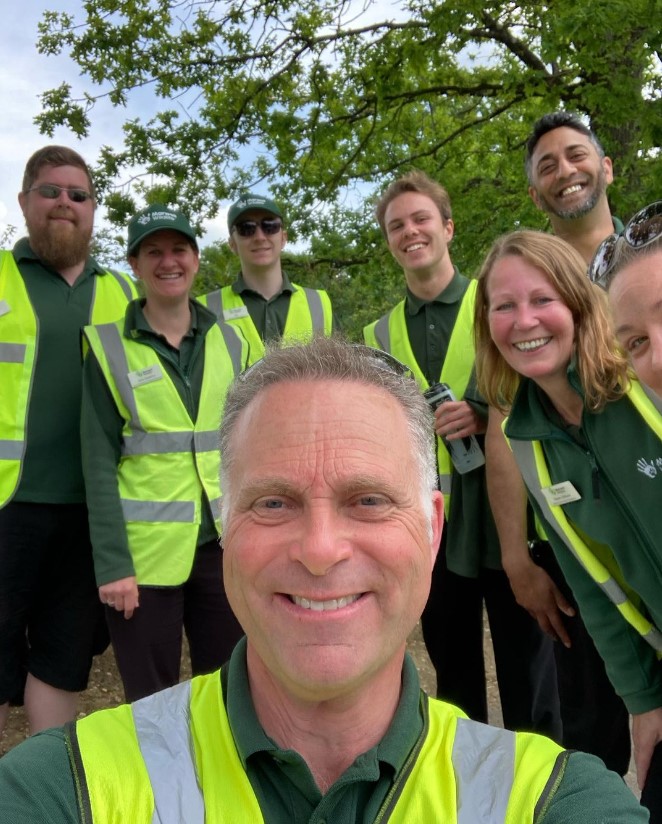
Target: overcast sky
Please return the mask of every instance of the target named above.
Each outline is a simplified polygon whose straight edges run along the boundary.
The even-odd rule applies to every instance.
[[[36,50],[37,26],[44,10],[48,8],[80,14],[81,4],[80,0],[21,0],[15,3],[5,3],[0,28],[0,110],[3,114],[4,127],[0,131],[0,234],[8,224],[17,228],[14,239],[23,235],[25,226],[17,201],[17,197],[26,161],[32,152],[51,142],[70,146],[78,151],[89,162],[94,163],[101,145],[106,144],[118,147],[121,143],[121,125],[126,118],[139,114],[143,118],[149,113],[142,99],[140,113],[120,109],[115,110],[109,105],[95,105],[89,138],[78,140],[68,129],[58,128],[52,139],[40,134],[33,120],[40,110],[39,94],[66,81],[71,83],[75,93],[90,88],[88,81],[81,81],[77,67],[68,57],[44,57]],[[225,208],[212,224],[206,224],[207,231],[203,240],[204,245],[225,235]],[[104,211],[101,207],[98,218],[102,219]]]
[[[39,133],[33,119],[40,111],[40,94],[67,81],[72,87],[74,97],[80,96],[83,91],[96,92],[89,79],[80,77],[78,67],[67,56],[47,57],[39,54],[36,47],[38,24],[46,9],[70,12],[78,22],[83,19],[82,0],[20,0],[14,3],[5,3],[0,28],[0,110],[3,114],[4,127],[0,132],[0,235],[8,225],[17,227],[12,242],[25,233],[25,227],[17,200],[26,161],[35,150],[49,143],[67,145],[75,149],[91,164],[95,162],[101,146],[107,144],[118,148],[122,143],[122,123],[129,118],[148,119],[163,103],[152,96],[149,88],[131,95],[127,109],[115,109],[108,103],[97,103],[92,113],[90,135],[79,141],[68,129],[59,128],[52,138]],[[385,16],[396,19],[405,13],[399,0],[356,0],[351,22],[355,26],[360,14],[362,24]],[[203,246],[227,236],[226,219],[229,203],[222,204],[217,218],[204,224],[206,232],[202,239]],[[97,226],[103,224],[104,210],[101,206],[97,214]]]

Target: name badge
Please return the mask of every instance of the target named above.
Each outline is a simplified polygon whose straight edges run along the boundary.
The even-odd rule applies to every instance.
[[[159,380],[163,378],[163,373],[160,364],[155,364],[142,370],[138,370],[128,373],[128,378],[131,385],[134,389],[140,386]]]
[[[555,484],[541,490],[547,501],[551,505],[560,505],[581,500],[581,496],[570,481],[567,481]]]
[[[12,310],[6,300],[2,299],[4,300],[0,300],[0,316],[7,314]]]
[[[225,321],[246,317],[249,315],[247,307],[244,305],[241,306],[223,310],[223,317]]]

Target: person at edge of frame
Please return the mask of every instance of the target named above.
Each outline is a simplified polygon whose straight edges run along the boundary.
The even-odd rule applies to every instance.
[[[72,720],[76,715],[79,693],[86,688],[93,656],[108,647],[108,635],[96,594],[81,461],[80,418],[82,371],[80,332],[86,323],[112,321],[122,316],[128,301],[138,294],[130,276],[101,266],[90,253],[97,195],[89,168],[82,156],[66,146],[48,145],[36,151],[27,161],[18,198],[28,233],[12,249],[0,251],[0,534],[0,736],[6,725],[10,703],[24,703],[30,733]]]

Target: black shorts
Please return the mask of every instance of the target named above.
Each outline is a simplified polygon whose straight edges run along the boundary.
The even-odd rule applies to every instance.
[[[84,504],[40,504],[12,502],[0,510],[0,705],[21,695],[26,671],[45,683],[59,689],[76,692],[86,688],[102,612],[95,582],[86,508]]]

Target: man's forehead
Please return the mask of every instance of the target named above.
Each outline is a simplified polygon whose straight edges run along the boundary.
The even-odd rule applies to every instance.
[[[428,195],[424,193],[415,191],[406,191],[400,193],[390,201],[385,210],[385,217],[387,222],[395,217],[406,213],[425,212],[433,211],[438,212],[438,208],[433,199]]]
[[[595,147],[588,136],[574,129],[567,127],[559,127],[559,128],[551,130],[543,135],[538,142],[533,153],[533,158],[534,162],[538,162],[545,157],[570,150],[579,146],[592,149],[597,154]]]
[[[88,174],[80,167],[67,164],[62,165],[44,164],[37,169],[35,179],[39,179],[44,177],[56,175],[58,176],[79,177],[87,182],[89,181]]]
[[[242,437],[251,437],[251,433],[266,420],[271,425],[274,419],[277,414],[284,430],[295,420],[298,426],[308,428],[321,421],[330,420],[341,426],[343,420],[348,422],[356,417],[370,421],[375,417],[382,416],[389,410],[395,415],[396,424],[406,426],[406,420],[398,402],[384,389],[376,385],[348,379],[326,378],[311,378],[289,379],[270,384],[256,394],[242,411],[239,417],[235,435]]]

